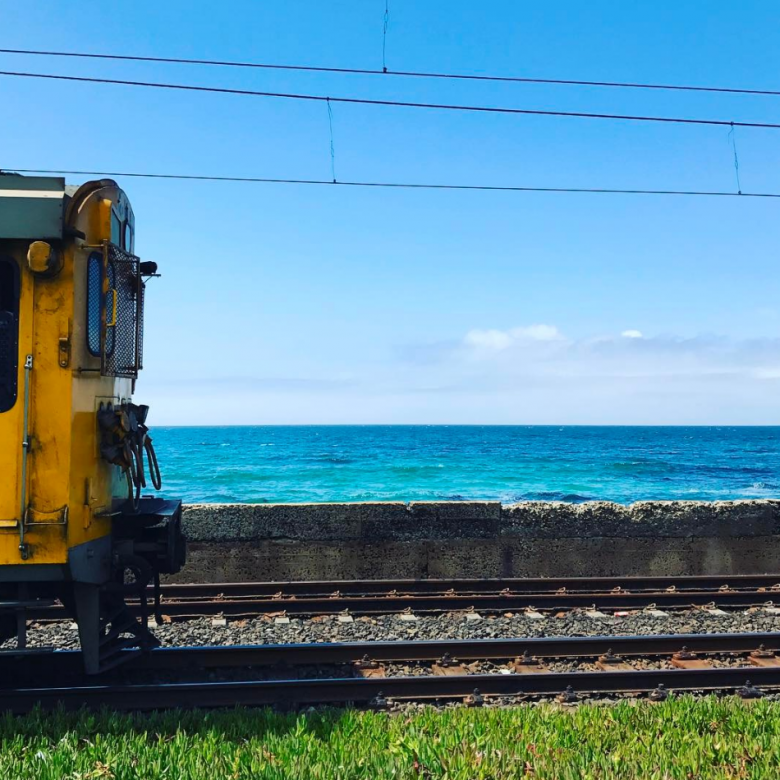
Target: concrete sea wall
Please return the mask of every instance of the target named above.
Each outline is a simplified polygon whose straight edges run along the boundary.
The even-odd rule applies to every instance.
[[[598,501],[581,504],[530,502],[504,506],[497,502],[389,502],[338,504],[204,504],[184,507],[184,527],[190,541],[187,567],[171,580],[183,582],[470,577],[531,577],[772,573],[780,570],[780,500],[723,502],[640,502],[627,506]]]

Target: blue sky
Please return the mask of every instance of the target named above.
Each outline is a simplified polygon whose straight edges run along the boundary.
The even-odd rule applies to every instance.
[[[780,422],[780,225],[777,202],[755,200],[362,190],[119,179],[135,205],[138,254],[159,263],[163,276],[149,287],[145,370],[137,390],[157,424],[348,423],[537,423],[774,424]],[[389,68],[780,89],[779,6],[774,2],[496,2],[391,0],[387,58]],[[336,173],[342,179],[584,187],[736,189],[727,129],[334,105]],[[0,124],[0,167],[81,169],[320,178],[330,178],[328,115],[323,104],[0,78],[0,103],[7,109]],[[381,68],[384,0],[276,3],[236,0],[202,13],[191,2],[113,2],[0,1],[0,46]],[[655,114],[780,122],[780,98],[308,74],[0,56],[0,69],[207,84],[261,90],[551,109]],[[780,191],[780,131],[738,128],[736,134],[743,191]]]

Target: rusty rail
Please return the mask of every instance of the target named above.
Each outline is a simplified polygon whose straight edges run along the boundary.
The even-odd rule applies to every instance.
[[[504,660],[528,655],[537,659],[595,658],[610,652],[627,658],[671,656],[686,647],[689,651],[705,654],[746,654],[761,649],[780,652],[780,632],[763,633],[636,635],[621,636],[513,638],[506,639],[385,641],[334,643],[205,646],[160,648],[136,657],[121,666],[122,678],[135,671],[151,672],[170,670],[185,672],[218,668],[285,667],[350,664],[369,656],[373,660],[385,662],[434,662],[446,656],[463,660]],[[83,665],[80,651],[25,650],[0,652],[0,683],[8,687],[18,685],[20,680],[59,681],[81,677]]]
[[[522,611],[531,607],[543,611],[592,607],[611,610],[636,610],[654,605],[659,608],[686,608],[712,605],[735,609],[759,606],[780,598],[780,574],[759,575],[688,577],[651,577],[461,580],[393,580],[181,584],[167,584],[162,587],[162,613],[172,618],[218,615],[240,617],[279,613],[301,616],[335,614],[347,611],[355,615],[390,614],[406,611],[425,613],[472,610],[491,612]],[[54,620],[66,617],[62,606],[42,604],[28,608],[28,618],[34,620]]]
[[[764,590],[780,593],[780,573],[754,575],[658,576],[646,577],[569,577],[565,578],[433,579],[297,581],[204,583],[170,583],[162,585],[164,598],[177,599],[191,598],[209,599],[219,597],[273,597],[280,593],[286,596],[328,597],[336,591],[348,596],[384,595],[394,592],[407,595],[444,594],[450,591],[463,594],[493,594],[506,591],[523,594],[569,592],[610,592],[618,588],[632,592],[646,591],[663,592],[671,589],[695,591],[742,590]]]
[[[182,683],[158,685],[110,685],[23,689],[5,689],[2,694],[2,708],[19,714],[38,706],[44,709],[63,708],[67,709],[107,707],[118,710],[152,710],[188,707],[204,708],[284,704],[284,706],[323,703],[385,706],[387,699],[464,699],[470,696],[475,704],[485,696],[520,697],[553,696],[569,689],[570,698],[579,694],[617,694],[659,691],[719,691],[744,689],[749,678],[757,687],[780,687],[780,668],[714,668],[694,669],[546,673],[535,675],[501,675],[495,674],[381,678],[344,678]]]
[[[163,613],[172,617],[202,615],[250,616],[284,611],[289,615],[335,614],[346,611],[355,614],[378,614],[410,611],[419,613],[466,610],[515,611],[530,608],[549,610],[596,607],[601,609],[630,610],[651,606],[677,608],[715,604],[722,607],[743,608],[762,604],[780,595],[780,575],[745,575],[732,577],[651,577],[467,580],[404,580],[250,583],[169,584],[163,588]]]

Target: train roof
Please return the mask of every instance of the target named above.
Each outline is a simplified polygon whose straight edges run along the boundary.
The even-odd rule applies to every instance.
[[[66,187],[65,179],[61,177],[49,177],[27,176],[3,173],[0,177],[0,239],[50,239],[59,240],[63,238],[65,207],[73,189]]]
[[[42,176],[28,176],[0,171],[0,239],[18,239],[61,240],[73,232],[67,227],[72,217],[69,213],[69,207],[81,202],[95,191],[105,187],[117,188],[117,206],[122,205],[119,219],[124,220],[128,211],[132,222],[132,209],[126,196],[116,182],[110,179],[103,179],[87,182],[81,185],[67,185],[64,177]]]

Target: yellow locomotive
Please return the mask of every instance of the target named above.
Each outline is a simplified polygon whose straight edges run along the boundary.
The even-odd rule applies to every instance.
[[[17,636],[21,647],[25,642],[26,609],[45,600],[59,600],[77,621],[86,672],[97,673],[156,642],[147,627],[147,593],[151,584],[159,612],[159,574],[177,572],[184,563],[185,543],[181,530],[181,502],[143,495],[147,470],[153,487],[160,488],[160,474],[146,424],[147,407],[132,404],[132,396],[142,361],[145,281],[157,271],[155,263],[142,263],[134,253],[135,218],[128,197],[114,181],[105,179],[70,188],[62,178],[0,174],[0,638]],[[128,596],[140,604],[140,618],[125,605]]]

